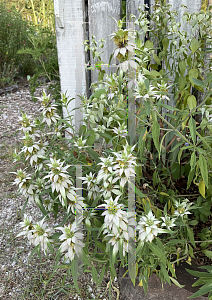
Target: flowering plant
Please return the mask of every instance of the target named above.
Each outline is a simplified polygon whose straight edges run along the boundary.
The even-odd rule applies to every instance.
[[[101,281],[94,270],[94,263],[98,261],[98,272],[109,269],[112,280],[116,275],[115,265],[127,266],[129,256],[134,257],[135,268],[128,269],[133,284],[137,276],[146,293],[149,278],[154,271],[162,282],[172,282],[179,286],[174,268],[180,260],[186,259],[189,264],[194,257],[197,242],[193,230],[202,217],[200,214],[205,203],[211,203],[211,168],[208,175],[208,167],[206,159],[210,159],[205,149],[211,153],[211,148],[208,142],[207,130],[201,135],[197,130],[194,111],[201,112],[194,102],[193,95],[188,94],[192,85],[200,88],[203,83],[208,93],[205,101],[209,99],[210,91],[210,79],[204,83],[196,78],[189,64],[187,80],[189,86],[181,84],[183,79],[175,78],[175,85],[169,85],[170,53],[167,53],[170,41],[163,32],[162,42],[157,35],[157,41],[161,48],[161,52],[157,54],[150,39],[144,43],[138,39],[135,45],[137,60],[132,64],[128,64],[128,58],[117,40],[121,38],[124,47],[127,30],[123,31],[119,29],[118,33],[114,34],[115,42],[122,54],[121,63],[116,74],[107,75],[98,87],[97,83],[90,98],[82,97],[83,123],[78,132],[74,132],[70,116],[67,120],[60,119],[57,113],[58,103],[54,103],[44,92],[40,100],[43,104],[40,120],[34,123],[33,132],[26,121],[25,145],[16,158],[27,155],[26,164],[27,169],[16,172],[17,178],[14,183],[19,185],[20,191],[27,199],[33,199],[45,217],[53,215],[57,219],[60,215],[64,218],[61,224],[48,229],[43,220],[35,226],[30,218],[22,223],[23,233],[31,243],[39,244],[46,254],[54,245],[62,256],[65,252],[63,263],[71,263],[73,275],[76,280],[73,264],[79,257],[83,262],[85,270],[90,271],[99,285]],[[156,20],[169,15],[169,22],[174,22],[174,14],[167,7],[157,8],[153,18],[156,28],[150,24],[145,13],[141,11],[137,24],[145,24],[144,29],[154,36],[154,30],[159,31],[161,23]],[[129,103],[127,103],[127,71],[126,67],[136,69],[134,96],[136,100],[135,114],[136,118],[135,127],[131,127]],[[179,67],[181,74],[184,67],[179,61],[186,51],[178,25],[169,26],[164,23],[164,29],[179,41],[180,50],[177,56],[175,70]],[[186,178],[186,187],[195,186],[197,194],[185,196],[178,188],[179,180]],[[176,85],[182,89],[183,95],[174,107],[167,104]],[[194,47],[194,36],[186,36],[192,53],[202,53],[201,45]],[[56,132],[61,123],[64,129],[72,130],[72,138],[66,138]],[[70,100],[62,94],[61,104],[67,109]],[[31,157],[40,151],[40,145],[45,145],[39,160]],[[189,14],[187,20],[191,22],[196,16]],[[128,56],[134,50],[128,46]],[[178,49],[173,40],[172,49]],[[194,56],[198,63],[199,56]],[[125,110],[128,104],[128,114]],[[42,163],[42,169],[37,166]],[[132,131],[137,135],[133,136]]]

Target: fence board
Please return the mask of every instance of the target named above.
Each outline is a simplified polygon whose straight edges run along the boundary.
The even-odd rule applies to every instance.
[[[64,93],[67,91],[67,96],[71,98],[76,98],[68,105],[68,110],[69,112],[80,104],[80,99],[76,96],[86,92],[86,84],[84,64],[85,64],[85,56],[83,42],[85,34],[85,26],[83,26],[85,18],[84,13],[84,0],[54,0],[55,7],[59,8],[57,12],[56,20],[56,24],[58,57],[60,76],[61,86],[61,92]],[[73,115],[73,125],[79,128],[82,116],[79,110],[74,111],[70,114]],[[64,109],[63,114],[65,118],[67,115],[67,113]],[[63,24],[61,26],[60,20],[58,23],[58,19],[63,20]]]
[[[108,64],[110,56],[115,49],[115,45],[108,35],[116,31],[117,31],[117,27],[116,22],[109,16],[111,16],[117,20],[121,18],[121,0],[89,0],[88,3],[89,25],[89,37],[91,41],[93,34],[96,38],[97,44],[101,38],[105,38],[106,43],[104,49],[103,47],[104,52],[101,56],[102,61]],[[107,74],[109,74],[116,71],[116,66],[114,67],[103,66],[102,69],[106,71]],[[91,81],[95,83],[98,79],[98,71],[91,71]],[[116,64],[116,60],[112,59],[111,64]],[[91,54],[91,64],[95,63]]]

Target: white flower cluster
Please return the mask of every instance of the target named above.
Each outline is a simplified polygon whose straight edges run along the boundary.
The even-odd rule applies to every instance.
[[[19,117],[19,122],[21,123],[22,127],[21,126],[20,131],[22,131],[24,133],[28,132],[29,134],[33,134],[35,131],[35,127],[37,126],[33,123],[32,122],[32,118],[25,113],[22,113],[22,117]]]
[[[135,93],[136,99],[142,98],[142,100],[146,101],[151,99],[160,100],[158,99],[166,100],[170,100],[168,96],[167,97],[168,88],[169,88],[167,84],[164,82],[160,83],[162,84],[157,84],[157,86],[156,87],[148,83],[148,79],[141,73],[139,71],[138,78],[136,81],[136,86]]]
[[[24,143],[24,147],[22,149],[19,154],[24,153],[26,160],[30,159],[30,162],[31,166],[35,165],[36,167],[41,168],[42,168],[43,164],[42,165],[44,158],[45,160],[45,153],[46,147],[48,144],[48,142],[42,143],[42,141],[40,140],[36,142],[36,139],[35,135],[31,135],[27,132],[26,132],[24,137],[22,138]]]
[[[133,237],[133,227],[129,227],[130,223],[127,214],[127,212],[123,210],[124,206],[123,204],[118,204],[118,200],[120,196],[117,196],[115,200],[113,200],[112,196],[109,200],[105,200],[106,204],[99,205],[99,207],[104,208],[105,210],[102,214],[102,216],[105,216],[104,221],[104,227],[103,225],[104,230],[103,234],[107,234],[106,235],[105,239],[113,246],[113,251],[117,253],[119,250],[120,252],[119,246],[122,241],[123,247],[123,257],[128,252],[129,248],[128,242],[129,236]]]
[[[25,213],[23,222],[20,222],[20,226],[22,227],[22,231],[15,237],[26,236],[28,239],[30,244],[33,244],[34,246],[41,245],[41,250],[47,253],[48,248],[48,244],[52,242],[51,236],[56,231],[54,230],[59,230],[63,232],[63,234],[59,236],[59,242],[62,242],[59,248],[60,252],[68,251],[65,255],[65,259],[69,259],[72,261],[76,255],[74,254],[79,255],[84,245],[82,241],[83,239],[83,233],[79,232],[79,228],[76,224],[76,222],[67,226],[61,227],[55,227],[55,229],[48,228],[46,223],[44,222],[45,218],[38,222],[34,224],[31,215],[29,218]]]
[[[80,211],[83,207],[87,206],[83,203],[84,198],[77,195],[75,190],[73,186],[73,182],[67,171],[68,167],[70,166],[63,166],[65,162],[61,162],[60,159],[56,160],[57,159],[50,158],[51,163],[47,164],[48,165],[50,170],[48,174],[43,178],[48,180],[51,185],[52,191],[54,194],[55,190],[58,194],[58,197],[62,205],[66,207],[66,205],[69,213],[70,209],[74,215],[75,213],[75,208]]]
[[[34,184],[31,183],[31,175],[27,174],[25,171],[25,170],[20,169],[16,172],[10,172],[16,175],[16,178],[13,184],[15,184],[19,186],[19,190],[21,194],[25,196],[28,200],[29,202],[34,203],[34,200],[35,202],[37,196],[35,192],[35,188]]]
[[[126,182],[130,180],[130,176],[134,176],[135,174],[136,159],[133,155],[132,152],[135,147],[136,146],[130,147],[127,142],[123,150],[124,151],[114,152],[114,157],[100,158],[101,160],[102,161],[98,164],[102,167],[98,173],[97,180],[99,182],[104,181],[104,186],[107,191],[107,188],[112,186],[112,192],[117,195],[118,191],[117,193],[118,186],[114,187],[113,184],[118,180],[120,180],[120,187],[124,187],[126,183]],[[113,180],[108,178],[111,178],[112,176]]]
[[[76,224],[76,222],[72,223],[74,224],[70,224],[67,226],[61,227],[57,227],[54,229],[61,230],[63,233],[59,238],[62,243],[60,247],[60,251],[62,252],[67,251],[66,255],[65,253],[65,258],[68,259],[73,260],[75,255],[75,253],[78,257],[84,246],[83,241],[82,243],[83,237],[83,233],[79,231],[79,227]]]
[[[49,236],[50,236],[54,233],[53,229],[47,228],[47,223],[44,223],[45,218],[35,224],[32,223],[32,217],[28,217],[25,213],[24,217],[24,221],[20,223],[20,224],[23,229],[23,231],[19,233],[16,237],[23,236],[23,235],[27,237],[31,245],[32,243],[34,246],[41,245],[41,250],[45,252],[46,254],[48,247],[48,243],[50,243]]]

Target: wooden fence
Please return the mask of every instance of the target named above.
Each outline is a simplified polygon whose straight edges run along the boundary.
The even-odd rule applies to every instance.
[[[76,107],[79,107],[80,99],[77,95],[86,94],[89,98],[90,92],[89,90],[91,82],[97,81],[98,70],[90,72],[86,71],[84,66],[88,63],[89,59],[93,65],[93,60],[84,50],[83,40],[87,40],[91,41],[93,34],[96,38],[97,42],[104,37],[106,41],[103,54],[101,55],[102,61],[108,63],[110,56],[115,49],[115,45],[108,36],[110,33],[117,31],[117,25],[111,16],[117,20],[121,20],[121,14],[122,0],[54,0],[54,5],[56,21],[57,43],[61,85],[61,92],[67,92],[67,96],[76,99],[69,104],[69,112]],[[189,11],[194,12],[199,11],[201,7],[201,0],[170,0],[166,2],[172,4],[173,9],[179,10],[182,4],[186,5]],[[138,7],[147,4],[153,5],[155,0],[126,0],[126,11],[127,15],[134,14],[137,18],[139,14]],[[71,113],[74,117],[74,124],[78,129],[81,123],[82,115],[78,109]],[[117,61],[111,60],[111,66],[104,66],[103,68],[108,74],[116,71],[117,65]],[[64,117],[68,116],[64,110]],[[129,22],[129,15],[126,21]],[[180,22],[181,15],[178,17]]]

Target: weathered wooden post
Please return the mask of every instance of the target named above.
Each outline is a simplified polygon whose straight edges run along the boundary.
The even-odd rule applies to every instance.
[[[56,32],[57,40],[58,58],[60,75],[61,91],[63,93],[67,92],[67,96],[70,98],[75,98],[75,100],[71,101],[68,107],[69,114],[73,116],[73,126],[77,129],[81,125],[82,115],[79,110],[71,111],[80,105],[80,98],[76,95],[84,94],[86,91],[85,63],[85,53],[83,43],[84,38],[85,40],[85,17],[84,0],[54,0],[54,5],[56,21]],[[64,117],[67,117],[67,111],[63,110]]]
[[[108,64],[110,56],[115,49],[115,45],[113,41],[107,36],[114,32],[118,29],[115,21],[111,17],[111,16],[117,20],[121,19],[121,0],[89,0],[88,3],[89,28],[89,36],[90,42],[93,34],[95,36],[98,43],[100,39],[105,38],[106,43],[103,49],[101,49],[105,51],[101,55],[101,60]],[[106,71],[106,74],[110,74],[111,72],[115,72],[117,67],[113,58],[110,66],[103,66],[102,69]],[[98,81],[98,70],[91,71],[91,81],[94,82]],[[94,62],[92,55],[91,54],[91,66]]]

